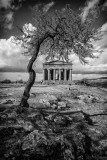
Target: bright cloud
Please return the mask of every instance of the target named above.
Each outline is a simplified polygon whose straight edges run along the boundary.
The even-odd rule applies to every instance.
[[[107,48],[107,23],[106,23],[102,25],[101,30],[102,31],[104,32],[103,39],[101,40],[99,45],[103,48]]]
[[[99,3],[99,0],[90,0],[88,1],[87,2],[87,3],[83,10],[82,19],[83,23],[85,21],[88,14],[90,10],[91,9],[97,4]]]
[[[23,49],[15,44],[14,45],[11,41],[12,37],[10,37],[10,38],[6,40],[7,39],[1,39],[0,42],[0,65],[1,63],[0,67],[3,67],[4,65],[16,67],[18,68],[19,67],[23,67],[21,68],[25,67],[25,63],[27,66],[27,61],[28,61],[26,57],[22,56]]]
[[[24,56],[22,53],[24,52],[24,48],[21,48],[21,46],[17,45],[14,43],[12,43],[12,40],[14,40],[14,37],[12,36],[8,39],[1,39],[0,42],[0,68],[4,68],[6,66],[10,66],[14,68],[25,70],[26,70],[27,66],[27,65],[29,61],[28,57]],[[44,56],[40,56],[35,62],[33,68],[34,66],[35,70],[42,69],[42,63],[44,60]]]
[[[88,59],[88,61],[89,63],[85,65],[81,64],[78,57],[74,54],[71,55],[70,58],[73,64],[73,70],[74,72],[77,71],[81,73],[81,72],[85,72],[89,73],[88,72],[92,73],[101,72],[107,71],[107,49],[104,49],[104,52],[98,56],[100,57],[98,58],[90,59],[92,58]]]
[[[30,22],[29,24],[25,24],[28,28],[30,31],[35,31],[36,29]]]
[[[46,12],[56,3],[54,2],[53,1],[49,3],[44,6],[43,11]]]
[[[37,30],[36,27],[35,27],[30,23],[27,24],[27,23],[23,26],[23,30],[26,35],[28,35],[30,32],[31,36],[34,32],[35,31]]]

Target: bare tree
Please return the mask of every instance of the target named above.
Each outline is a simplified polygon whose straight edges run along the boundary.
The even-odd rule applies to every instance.
[[[22,30],[18,27],[21,32],[23,33],[23,37],[18,37],[19,42],[22,42],[22,46],[26,49],[26,52],[24,52],[24,55],[30,55],[31,57],[28,64],[27,69],[27,70],[29,74],[29,78],[26,84],[24,92],[21,101],[20,106],[23,107],[27,107],[29,106],[27,101],[30,95],[29,92],[35,81],[35,72],[32,67],[39,54],[45,54],[47,55],[47,59],[51,58],[52,59],[61,57],[65,60],[68,61],[68,55],[72,53],[70,52],[72,51],[78,56],[81,62],[86,63],[87,63],[86,59],[87,57],[94,58],[93,51],[95,51],[93,44],[91,42],[99,39],[101,38],[101,34],[95,29],[94,29],[92,24],[95,20],[98,14],[95,12],[92,17],[92,14],[89,15],[83,24],[81,19],[81,15],[79,12],[75,12],[71,9],[69,5],[68,5],[64,8],[60,10],[50,11],[49,9],[46,13],[40,4],[39,4],[34,7],[32,11],[33,15],[33,19],[35,24],[35,28],[37,28],[32,31],[28,29],[26,25]]]

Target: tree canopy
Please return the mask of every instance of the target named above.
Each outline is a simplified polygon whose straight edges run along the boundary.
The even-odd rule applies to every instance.
[[[18,27],[19,29],[23,34],[23,36],[17,38],[18,42],[22,44],[22,45],[26,50],[23,54],[28,56],[28,54],[32,56],[27,67],[29,74],[29,79],[26,85],[23,98],[22,99],[26,102],[29,97],[29,91],[35,80],[35,72],[32,68],[34,62],[37,58],[38,56],[43,54],[46,55],[46,59],[48,60],[52,60],[55,58],[62,59],[66,61],[69,61],[69,55],[73,53],[75,53],[79,58],[81,62],[86,63],[87,63],[86,59],[87,57],[92,58],[94,58],[93,52],[98,52],[98,50],[95,50],[94,46],[92,42],[101,38],[101,34],[99,30],[98,30],[93,27],[93,23],[96,19],[98,14],[97,10],[90,12],[89,13],[89,14],[84,22],[82,20],[82,13],[79,11],[73,11],[70,6],[71,5],[67,5],[63,8],[59,10],[47,10],[49,11],[44,10],[42,4],[37,4],[39,5],[34,6],[32,10],[32,14],[34,23],[34,27],[31,31],[26,24],[22,29]]]
[[[94,45],[93,47],[92,41],[98,40],[100,38],[97,30],[93,28],[93,23],[97,17],[97,12],[95,12],[92,17],[92,13],[94,12],[90,12],[85,22],[82,22],[81,14],[78,12],[72,10],[69,5],[62,9],[53,11],[49,11],[45,12],[42,7],[41,4],[39,4],[34,7],[33,7],[32,11],[35,29],[31,31],[26,27],[28,26],[24,26],[22,31],[25,35],[22,37],[20,37],[23,42],[22,44],[25,49],[26,47],[26,52],[23,53],[26,55],[31,55],[35,54],[36,46],[36,44],[39,40],[40,44],[39,53],[37,54],[45,54],[47,55],[46,59],[54,59],[55,57],[60,58],[62,57],[64,60],[68,61],[68,55],[72,53],[72,52],[76,54],[79,58],[81,62],[85,63],[88,62],[84,59],[87,57],[93,58],[94,57],[93,53],[95,50]]]

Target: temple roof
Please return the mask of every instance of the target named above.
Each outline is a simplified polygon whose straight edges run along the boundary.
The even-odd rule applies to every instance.
[[[56,60],[57,61],[53,61],[42,63],[45,65],[72,65],[72,62],[67,62]]]

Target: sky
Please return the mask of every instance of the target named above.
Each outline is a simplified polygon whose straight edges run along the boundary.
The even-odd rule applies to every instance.
[[[95,43],[96,48],[99,49],[103,49],[103,53],[98,55],[100,57],[96,59],[89,59],[89,64],[85,65],[81,64],[78,58],[75,54],[71,55],[71,59],[73,64],[73,71],[76,73],[107,73],[107,0],[45,0],[0,0],[0,15],[2,15],[1,19],[4,19],[4,23],[2,23],[2,27],[0,27],[0,71],[18,71],[22,72],[27,70],[26,69],[29,59],[26,57],[22,55],[23,51],[23,49],[19,46],[12,43],[11,40],[13,36],[18,36],[22,33],[17,29],[17,25],[22,28],[25,24],[32,30],[34,27],[33,19],[32,18],[31,7],[39,3],[44,3],[45,9],[56,9],[63,8],[66,4],[70,4],[72,9],[75,10],[79,10],[79,8],[83,7],[83,10],[82,21],[85,21],[86,18],[91,8],[92,8],[96,5],[98,6],[100,10],[100,14],[98,19],[94,24],[94,28],[102,30],[100,31],[105,31],[105,33],[101,41]],[[42,71],[42,64],[44,61],[44,56],[40,56],[36,61],[34,65],[36,71]]]

